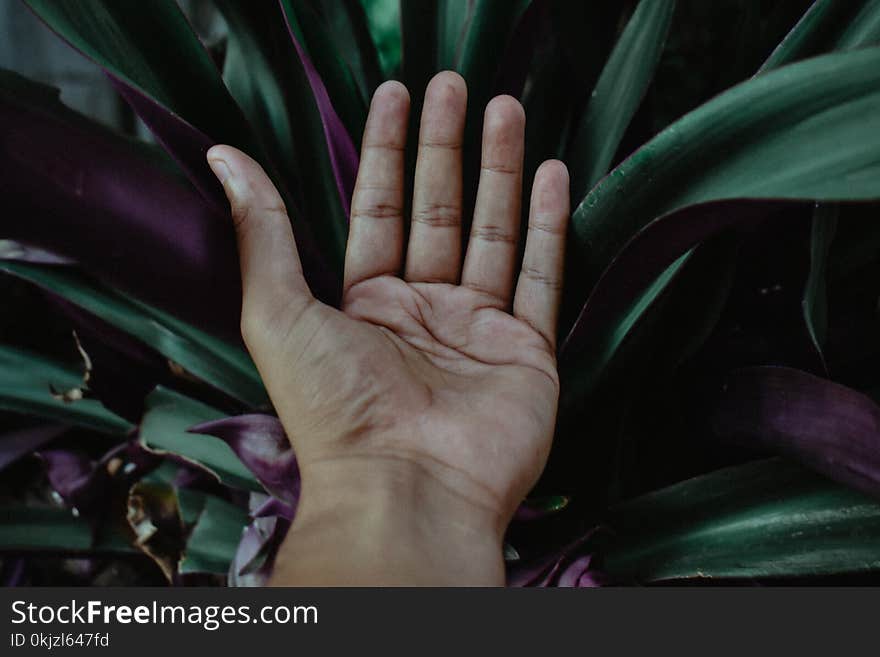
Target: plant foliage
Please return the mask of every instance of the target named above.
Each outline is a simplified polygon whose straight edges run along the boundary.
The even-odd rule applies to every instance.
[[[476,187],[482,106],[497,92],[517,95],[527,109],[526,177],[547,157],[563,157],[572,172],[573,211],[559,361],[564,389],[554,450],[543,478],[514,521],[507,540],[512,583],[559,585],[677,581],[868,577],[880,572],[880,412],[876,405],[880,341],[876,302],[880,289],[880,1],[728,0],[713,4],[670,0],[582,3],[559,0],[266,0],[214,0],[226,28],[222,43],[202,43],[175,0],[23,0],[51,31],[103,69],[120,95],[153,136],[148,142],[119,134],[65,107],[54,90],[9,72],[0,72],[0,188],[8,209],[0,223],[0,271],[20,289],[40,290],[41,320],[63,328],[0,346],[0,465],[18,486],[3,486],[2,563],[38,564],[34,554],[145,561],[164,582],[261,583],[295,510],[299,489],[296,461],[237,332],[240,293],[232,229],[222,192],[205,163],[205,150],[217,142],[235,145],[260,160],[286,199],[310,287],[328,304],[338,301],[350,198],[370,95],[384,78],[403,79],[413,95],[414,125],[427,79],[444,67],[459,71],[469,84],[464,189]],[[700,35],[722,33],[726,36],[714,47]]]

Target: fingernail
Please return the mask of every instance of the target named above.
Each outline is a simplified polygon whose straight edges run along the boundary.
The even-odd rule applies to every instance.
[[[217,158],[208,159],[209,166],[222,184],[225,184],[227,180],[232,176],[231,171],[228,165],[224,160]]]

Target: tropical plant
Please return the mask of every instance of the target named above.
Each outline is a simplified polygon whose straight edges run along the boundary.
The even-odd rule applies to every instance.
[[[37,308],[33,321],[55,324],[48,338],[0,346],[0,464],[3,474],[0,544],[9,581],[35,581],[36,554],[86,557],[85,573],[98,561],[136,559],[173,584],[202,576],[241,585],[262,582],[297,505],[297,463],[238,335],[239,287],[234,239],[222,191],[205,163],[205,151],[215,143],[233,144],[258,159],[283,192],[311,288],[326,303],[337,302],[357,154],[370,94],[388,76],[405,81],[416,107],[430,75],[445,68],[460,71],[470,88],[465,148],[465,189],[475,189],[482,106],[497,92],[520,97],[528,115],[525,180],[546,157],[562,157],[572,173],[573,213],[559,359],[563,390],[554,449],[547,470],[508,532],[511,583],[563,585],[718,580],[866,579],[880,569],[880,410],[875,403],[880,342],[877,307],[880,274],[880,1],[780,0],[573,2],[562,0],[295,0],[215,0],[229,30],[223,42],[202,44],[174,0],[24,0],[28,7],[73,48],[102,67],[120,95],[154,136],[150,143],[117,134],[62,105],[55,91],[10,72],[0,72],[0,195],[6,206],[0,229],[0,269],[18,282],[19,300],[39,289],[45,302],[7,306],[10,316]],[[388,15],[399,15],[400,33],[388,29]]]

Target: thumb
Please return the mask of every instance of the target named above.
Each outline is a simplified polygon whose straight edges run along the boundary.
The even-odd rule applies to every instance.
[[[230,205],[237,238],[243,290],[243,326],[250,315],[260,316],[280,304],[288,305],[298,300],[306,302],[311,300],[311,294],[304,278],[289,219],[279,193],[260,165],[241,151],[227,145],[216,145],[207,152],[208,163],[222,184]]]

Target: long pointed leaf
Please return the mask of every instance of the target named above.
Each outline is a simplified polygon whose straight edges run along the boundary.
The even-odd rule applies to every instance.
[[[780,367],[760,367],[736,371],[726,378],[717,409],[713,413],[713,430],[720,439],[760,450],[768,450],[793,457],[826,476],[880,499],[880,408],[868,397],[849,388],[798,370]]]
[[[259,406],[266,402],[267,397],[257,370],[243,348],[212,336],[155,308],[90,281],[68,268],[55,268],[0,261],[0,270],[24,279],[48,290],[140,340],[206,383],[252,406]]]
[[[822,204],[817,206],[812,217],[810,256],[810,269],[803,294],[802,307],[805,324],[815,349],[822,359],[824,365],[823,349],[827,331],[827,310],[826,277],[829,253],[837,222],[838,206]]]
[[[221,412],[197,401],[169,390],[159,387],[147,398],[146,405],[147,410],[141,423],[139,434],[143,443],[148,448],[181,456],[207,468],[218,476],[221,481],[232,486],[260,492],[264,492],[256,478],[224,441],[209,435],[200,435],[187,432],[191,427],[219,419],[223,416]]]
[[[826,200],[874,199],[880,196],[880,138],[880,65],[880,47],[820,57],[778,69],[740,84],[677,121],[620,165],[588,194],[573,214],[575,253],[583,258],[591,275],[597,276],[628,238],[658,215],[694,203],[723,198],[780,198]]]
[[[614,48],[593,91],[584,113],[578,122],[569,149],[572,195],[579,200],[607,173],[625,131],[652,80],[673,16],[675,5],[673,1],[641,0]]]
[[[863,47],[877,43],[880,38],[880,2],[876,0],[856,0],[848,2],[835,2],[835,0],[816,0],[762,66],[759,73],[772,69],[820,52],[833,50],[844,51]]]
[[[293,13],[289,7],[289,0],[282,0],[282,6],[293,43],[308,80],[318,110],[333,173],[343,210],[347,218],[350,213],[351,198],[358,166],[358,155],[351,138],[333,106],[324,83],[305,50],[296,37],[295,31],[290,29]]]
[[[663,272],[662,278],[655,280],[651,288],[647,287],[649,281],[641,278],[641,274],[626,273],[628,280],[621,282],[626,289],[633,280],[640,280],[644,287],[640,298],[624,291],[611,293],[609,306],[605,306],[603,302],[593,303],[591,312],[585,309],[580,315],[566,343],[566,347],[574,347],[578,344],[590,344],[590,350],[581,357],[587,362],[575,357],[573,362],[567,364],[567,369],[570,374],[567,396],[569,400],[576,399],[596,383],[599,375],[608,364],[618,348],[634,329],[653,309],[658,307],[657,301],[661,295],[667,294],[667,288],[671,285],[677,285],[678,278],[685,261],[690,257],[684,258],[684,251],[675,251],[668,254],[661,266],[648,265],[657,277]],[[737,181],[736,176],[750,176],[749,159],[745,156],[736,155],[733,159],[733,171],[727,170],[733,177],[729,180],[718,182],[730,185],[725,194],[739,195],[744,193],[742,180]],[[806,151],[805,158],[812,158],[821,164],[827,154],[819,144],[812,149],[807,142],[798,144]],[[598,318],[588,316],[597,312],[599,321],[606,321],[604,328],[593,324],[599,332],[584,340],[586,333],[581,331],[581,324]],[[721,230],[724,225],[747,224],[751,222],[754,208],[750,202],[742,206],[744,211],[741,220],[730,223],[722,222],[715,225]],[[841,189],[846,190],[852,180],[838,170],[836,178],[830,170],[827,180],[836,180]],[[653,262],[656,252],[646,254],[643,262],[629,261],[634,268],[642,273],[646,272],[643,265]],[[632,156],[632,160],[643,159],[650,162],[652,155],[649,145]],[[611,175],[599,187],[607,184],[618,193],[625,193],[625,188],[615,184]],[[841,48],[857,46],[866,44],[853,41],[845,41],[838,38],[835,46]],[[668,142],[671,149],[669,155],[677,159],[680,154],[673,138]],[[756,155],[755,162],[759,168],[754,171],[755,176],[759,175],[762,167],[766,165],[767,160],[762,161],[760,155]],[[688,191],[688,185],[682,182],[667,181],[668,185],[676,186]],[[790,47],[787,56],[793,58],[802,52],[794,47]],[[858,131],[859,123],[855,118],[849,126],[854,132]],[[798,120],[793,127],[797,129],[803,129],[806,120]],[[822,128],[817,127],[812,136],[824,137]],[[650,170],[642,172],[648,176],[649,183],[658,184],[653,179]],[[707,106],[718,103],[726,96],[730,96],[733,92],[728,93],[711,102]],[[677,123],[667,131],[669,137],[674,137]],[[686,123],[689,117],[694,117],[701,111],[699,109],[678,123]],[[626,169],[620,168],[614,172],[621,177],[626,174]],[[608,308],[616,308],[617,315],[612,318]],[[613,277],[607,280],[603,275],[603,284],[611,284]],[[858,135],[854,133],[851,137],[855,143],[859,141]],[[605,234],[613,236],[613,228],[609,227]],[[627,308],[617,304],[622,301],[631,305]],[[725,155],[730,147],[723,147],[720,152]],[[835,29],[841,29],[841,23],[835,22]],[[712,128],[708,127],[708,122],[705,127],[711,132],[718,133]],[[863,194],[871,195],[871,190],[862,190]],[[580,207],[585,213],[589,213],[589,208]],[[702,233],[703,237],[707,237],[714,232]],[[857,155],[857,151],[853,148],[849,154]],[[717,121],[724,122],[724,117],[718,116]],[[749,108],[742,108],[745,114],[749,113]],[[752,82],[741,86],[744,90]],[[871,146],[876,147],[878,142],[874,141]],[[662,190],[654,197],[662,196]],[[697,242],[690,242],[690,246],[695,246]],[[652,185],[648,184],[643,186],[650,189]],[[709,122],[708,114],[703,118]],[[686,177],[687,173],[681,173],[681,177]],[[695,226],[692,230],[702,231]],[[618,273],[622,273],[623,269],[617,269]],[[820,350],[817,357],[822,358]],[[626,183],[633,182],[631,177]],[[844,158],[848,154],[840,153]],[[715,218],[709,222],[715,224]],[[835,168],[829,164],[829,169]],[[697,166],[704,166],[702,162]],[[669,267],[666,271],[662,268]]]
[[[281,423],[275,416],[252,414],[223,418],[190,427],[189,432],[215,436],[228,444],[240,459],[270,493],[291,507],[295,507],[300,494],[300,482],[298,466],[292,448]]]
[[[840,486],[799,467],[774,459],[717,471],[638,498],[612,509],[607,522],[612,540],[599,554],[598,567],[619,582],[634,581],[643,583],[681,579],[728,578],[780,578],[880,571],[880,505],[862,494]]]
[[[802,57],[818,49],[828,49],[844,51],[876,44],[880,39],[880,2],[873,0],[857,3],[834,3],[827,0],[817,0],[760,69],[760,73]],[[817,206],[812,221],[810,263],[810,271],[805,287],[802,303],[806,327],[823,369],[827,368],[823,352],[826,324],[825,274],[829,252],[829,247],[834,234],[838,211],[835,205],[822,204]]]
[[[76,0],[60,3],[49,0],[24,0],[35,13],[72,46],[105,69],[120,91],[189,174],[194,183],[210,198],[222,199],[222,193],[204,160],[204,152],[214,139],[232,144],[263,160],[263,155],[240,110],[224,86],[216,68],[174,0],[162,0],[146,3],[129,0]]]
[[[374,91],[382,81],[383,77],[379,62],[377,49],[369,30],[366,13],[359,0],[327,0],[319,5],[325,17],[331,37],[329,42],[339,49],[339,54],[346,62],[356,81],[364,103],[368,103]]]
[[[7,208],[0,225],[0,235],[74,259],[102,280],[224,336],[238,336],[240,308],[240,282],[232,224],[168,168],[173,166],[159,150],[120,136],[67,108],[59,101],[58,90],[32,82],[14,74],[0,71],[0,121],[5,126],[0,136],[0,190]]]
[[[290,23],[293,39],[299,47],[299,53],[305,67],[307,62],[312,70],[308,71],[309,79],[325,125],[333,125],[335,130],[340,122],[353,144],[360,144],[365,123],[369,98],[362,96],[357,83],[340,49],[341,43],[335,41],[326,21],[318,10],[326,12],[329,6],[339,6],[338,0],[327,7],[312,7],[306,3],[299,3],[292,0],[280,0],[282,10]],[[341,137],[331,132],[333,139],[341,141]],[[330,141],[328,136],[328,147],[339,149]]]
[[[246,3],[225,1],[218,3],[230,30],[230,58],[226,63],[224,76],[233,95],[243,108],[289,180],[275,178],[275,182],[287,202],[298,247],[304,259],[304,268],[313,286],[320,284],[318,292],[330,303],[336,302],[338,277],[334,274],[341,271],[347,227],[346,217],[323,130],[322,122],[309,79],[288,31],[283,12],[277,3]],[[331,271],[322,271],[325,261]],[[316,278],[317,273],[331,281]],[[316,243],[322,248],[315,251]]]
[[[692,249],[702,241],[730,228],[748,226],[773,215],[775,209],[786,204],[766,201],[738,201],[734,200],[689,206],[659,218],[640,231],[621,251],[596,284],[562,347],[560,365],[568,385],[565,395],[567,399],[576,398],[590,391],[633,328],[681,271],[692,255]]]
[[[124,435],[134,428],[127,421],[110,412],[95,400],[85,399],[73,402],[64,402],[52,395],[50,386],[63,390],[75,388],[82,384],[82,372],[51,361],[41,356],[0,344],[0,409],[53,419],[62,422],[91,428],[114,435]]]
[[[96,542],[93,539],[91,526],[85,519],[76,517],[67,509],[62,509],[39,507],[7,506],[0,509],[0,517],[4,518],[0,526],[0,552],[33,552],[75,555],[85,553],[92,555],[117,553],[133,554],[137,552],[124,537],[114,534]]]
[[[456,68],[466,27],[473,11],[474,0],[440,0],[438,7],[437,26],[437,69],[442,70],[452,70]]]

